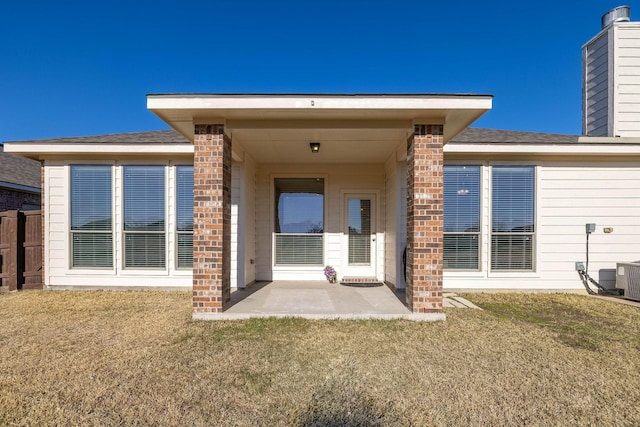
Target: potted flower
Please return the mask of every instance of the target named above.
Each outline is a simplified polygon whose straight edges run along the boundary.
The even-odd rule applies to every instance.
[[[330,283],[336,283],[337,281],[337,274],[336,270],[332,267],[327,265],[324,269],[324,274],[327,279]]]

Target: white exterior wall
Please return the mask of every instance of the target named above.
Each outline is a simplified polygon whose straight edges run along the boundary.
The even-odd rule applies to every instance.
[[[620,22],[609,26],[588,42],[583,48],[583,134],[587,136],[612,136],[627,137],[640,136],[640,122],[637,117],[640,113],[640,22]]]
[[[45,160],[45,191],[44,207],[45,223],[45,256],[44,265],[45,284],[51,289],[63,289],[68,287],[83,288],[179,288],[190,289],[192,285],[192,270],[175,269],[175,177],[174,163],[166,161],[135,160],[118,162],[108,161],[82,160],[67,161],[59,160]],[[122,212],[122,166],[129,164],[165,165],[165,198],[167,235],[166,242],[166,267],[162,269],[123,269]],[[112,171],[112,177],[114,184],[112,197],[114,237],[113,248],[115,266],[111,269],[72,269],[70,257],[71,248],[70,237],[70,168],[71,164],[106,164],[115,166]],[[176,162],[175,165],[189,164]]]
[[[640,23],[628,23],[624,25],[618,24],[613,26],[614,60],[614,105],[613,111],[614,131],[613,136],[628,137],[640,135]]]
[[[399,189],[396,184],[398,171],[395,152],[385,164],[385,260],[385,281],[395,286],[397,282],[396,271],[398,233],[397,226],[397,219],[398,215],[397,210],[398,195]]]
[[[406,162],[397,162],[395,152],[385,164],[385,186],[386,186],[385,197],[385,281],[400,289],[405,288],[403,252],[406,246],[406,193],[407,189]]]
[[[444,271],[444,288],[449,289],[491,289],[584,289],[575,270],[575,261],[585,261],[585,223],[596,223],[596,232],[590,236],[590,260],[589,273],[604,286],[613,287],[615,280],[615,263],[640,260],[640,165],[636,162],[576,162],[560,161],[536,162],[536,235],[535,272],[490,272],[490,171],[488,166],[492,164],[532,164],[512,161],[484,163],[482,179],[481,271],[473,272]],[[614,231],[610,234],[603,233],[603,227],[613,227]],[[458,164],[480,164],[476,160]]]
[[[263,164],[256,166],[256,280],[325,280],[323,272],[324,266],[312,267],[274,267],[273,254],[274,206],[273,179],[277,177],[316,177],[325,179],[324,264],[333,266],[337,271],[339,280],[343,275],[343,217],[344,213],[343,200],[345,192],[376,192],[376,232],[376,276],[380,281],[385,279],[385,216],[384,212],[385,200],[385,170],[383,165],[269,165]]]
[[[244,224],[239,225],[239,221],[242,216],[241,211],[241,201],[244,197],[244,164],[233,161],[232,164],[232,171],[231,175],[232,179],[231,194],[231,268],[230,277],[231,287],[244,287],[244,276],[243,261],[244,255],[238,251],[244,246],[239,244],[239,240],[244,238]]]
[[[245,177],[244,184],[244,201],[243,199],[245,224],[244,229],[244,285],[250,284],[256,280],[256,207],[256,175],[255,162],[252,157],[245,153],[244,166]]]
[[[607,136],[609,133],[609,107],[610,103],[609,96],[609,66],[610,62],[609,53],[609,42],[611,37],[609,32],[602,32],[583,47],[583,134],[590,136]]]

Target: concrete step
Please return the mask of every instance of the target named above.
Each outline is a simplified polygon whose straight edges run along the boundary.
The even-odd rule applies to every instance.
[[[374,287],[381,286],[384,284],[375,277],[343,277],[339,283],[346,286],[363,287]]]

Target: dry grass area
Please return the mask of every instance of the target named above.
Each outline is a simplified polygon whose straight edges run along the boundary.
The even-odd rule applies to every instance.
[[[297,426],[356,425],[471,425],[595,425],[640,426],[640,309],[578,295],[486,294],[464,295],[486,310],[448,309],[446,323],[416,323],[405,321],[313,321],[297,319],[273,319],[227,322],[206,322],[190,320],[190,295],[183,293],[123,292],[32,292],[0,295],[0,425],[290,425]]]

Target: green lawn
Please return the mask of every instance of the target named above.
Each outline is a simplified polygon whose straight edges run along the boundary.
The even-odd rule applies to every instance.
[[[464,296],[486,310],[447,309],[447,322],[417,323],[406,321],[315,321],[296,319],[276,319],[218,322],[191,321],[190,294],[147,292],[48,292],[34,291],[0,295],[0,425],[392,425],[475,425],[482,426],[555,425],[640,426],[640,309],[579,295],[519,294],[469,294]]]

